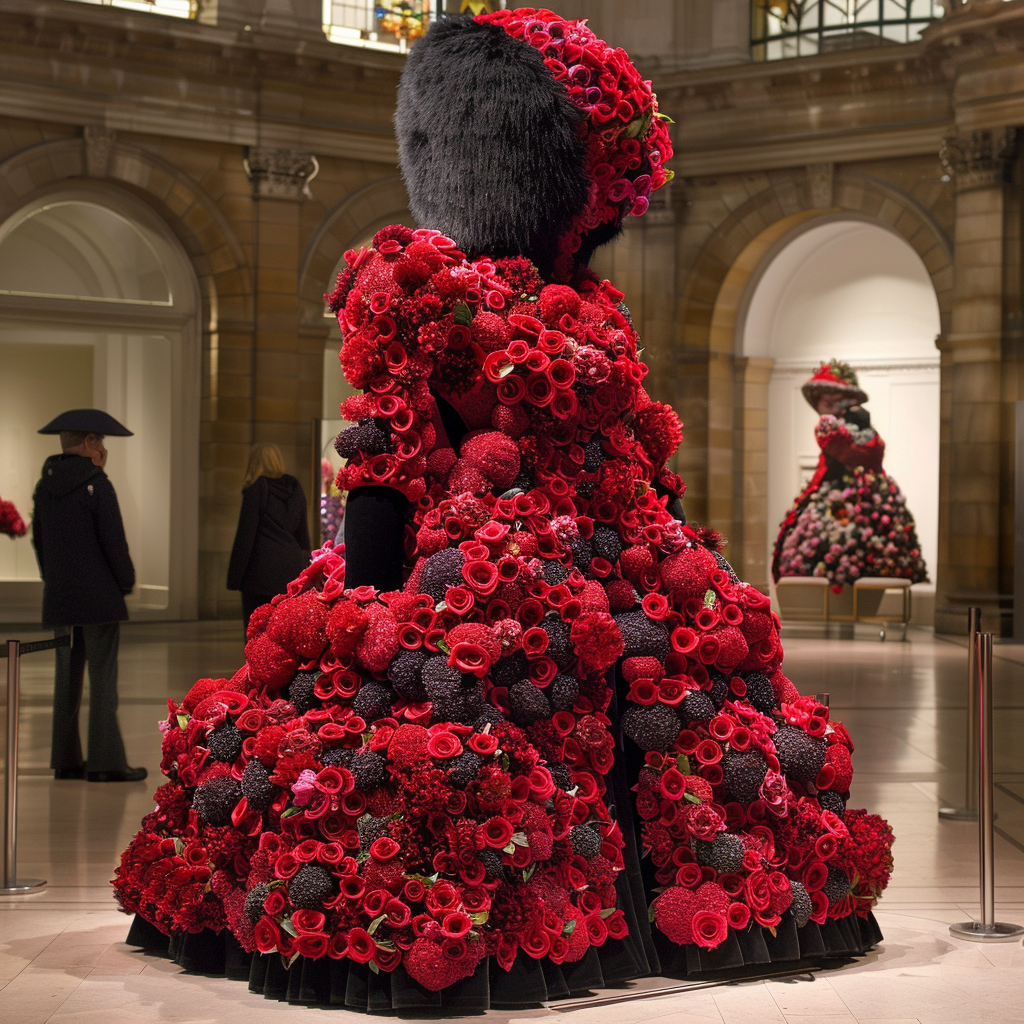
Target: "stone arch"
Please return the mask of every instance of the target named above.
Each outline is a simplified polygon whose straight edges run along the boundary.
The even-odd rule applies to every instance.
[[[767,186],[733,211],[707,239],[681,291],[678,333],[685,342],[679,352],[681,377],[692,376],[695,363],[706,366],[700,383],[690,381],[684,411],[689,447],[684,447],[681,469],[689,483],[687,512],[731,537],[730,552],[742,577],[762,587],[768,580],[761,540],[765,527],[766,472],[763,449],[766,434],[768,359],[738,358],[737,337],[749,299],[761,274],[776,253],[800,233],[828,220],[853,219],[875,224],[903,238],[923,261],[935,289],[943,332],[947,330],[952,311],[953,263],[951,243],[928,209],[915,198],[886,181],[853,171],[836,171],[829,206],[813,205],[804,172],[772,174]]]
[[[346,251],[367,235],[388,224],[409,218],[408,197],[400,175],[394,175],[370,182],[347,196],[328,212],[312,235],[301,260],[299,276],[300,323],[311,326],[323,323],[323,295],[333,287],[332,274]]]
[[[212,198],[193,179],[172,164],[138,146],[119,141],[112,132],[86,128],[84,137],[47,142],[24,150],[0,164],[0,219],[4,219],[38,195],[71,179],[94,180],[123,187],[145,201],[160,216],[184,248],[198,279],[202,298],[203,331],[217,331],[220,318],[246,321],[251,319],[251,278],[240,244]]]

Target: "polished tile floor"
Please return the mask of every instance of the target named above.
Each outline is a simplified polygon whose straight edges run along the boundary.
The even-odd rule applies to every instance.
[[[947,924],[978,915],[976,825],[938,820],[939,803],[962,800],[966,655],[963,646],[912,629],[909,642],[880,642],[868,631],[855,640],[787,637],[787,671],[803,692],[830,691],[833,715],[847,724],[857,744],[854,802],[883,813],[897,834],[895,877],[877,912],[886,941],[866,959],[840,969],[649,996],[642,990],[664,983],[651,980],[592,1005],[486,1015],[503,1024],[550,1015],[588,1024],[647,1022],[809,1024],[820,1021],[868,1024],[938,1024],[1024,1022],[1024,950],[1020,942],[990,945],[952,939]],[[352,1013],[289,1007],[250,995],[241,983],[183,974],[167,961],[145,957],[122,944],[129,920],[115,911],[107,883],[119,853],[150,806],[159,762],[158,722],[168,695],[179,698],[197,676],[230,675],[242,656],[239,630],[232,622],[126,626],[122,632],[120,716],[131,763],[147,765],[151,776],[144,784],[55,783],[48,769],[52,653],[27,656],[22,670],[20,876],[46,878],[50,884],[42,895],[0,900],[0,1024],[108,1024],[303,1021],[360,1019]],[[998,835],[996,841],[997,917],[1024,924],[1024,651],[1000,645],[995,670]]]

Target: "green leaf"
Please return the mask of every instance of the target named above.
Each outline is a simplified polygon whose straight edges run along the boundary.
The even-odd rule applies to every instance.
[[[521,832],[515,832],[512,837],[511,841],[514,845],[524,847],[528,846],[529,844],[526,834]]]
[[[297,937],[298,933],[289,916],[286,916],[281,918],[280,924],[282,931],[293,937]]]
[[[185,730],[191,717],[187,714],[178,714],[176,716],[179,728]]]
[[[659,112],[655,114],[656,118],[670,124],[674,124],[676,122],[670,116],[659,111]]]
[[[511,374],[516,369],[515,364],[510,362],[499,369],[499,378],[504,378]]]
[[[605,920],[611,916],[615,913],[616,908],[606,908],[601,910],[599,915],[602,920]]]
[[[703,601],[705,608],[712,608],[715,604],[717,598],[714,590],[708,589],[705,593]]]
[[[454,322],[459,325],[464,326],[468,326],[472,323],[473,315],[471,309],[465,302],[461,301],[455,305],[454,314]]]
[[[686,792],[683,796],[683,799],[688,802],[694,804],[701,804],[702,800],[695,794],[690,792]]]
[[[572,935],[577,925],[577,921],[573,919],[565,922],[563,929],[562,935],[566,937]]]
[[[505,847],[504,847],[502,852],[506,854],[513,855],[515,851],[515,843],[510,841],[510,843]]]
[[[387,915],[386,914],[382,914],[372,920],[372,921],[368,929],[368,934],[372,936],[376,933],[380,926],[386,919]]]
[[[176,838],[172,841],[174,842],[175,854],[180,856],[185,846],[185,844],[180,838]]]
[[[692,774],[690,763],[688,758],[684,753],[677,756],[677,767],[684,775],[688,775]]]
[[[280,818],[284,819],[299,814],[304,813],[302,808],[293,806],[292,806],[283,811]]]
[[[298,951],[296,951],[284,962],[285,970],[290,969],[300,955]]]
[[[486,924],[489,918],[489,911],[481,911],[469,914],[471,921],[476,925],[482,925]]]
[[[652,924],[655,920],[655,916],[653,902],[648,908],[648,919]]]
[[[450,654],[450,649],[446,643],[442,640],[437,642],[437,646],[438,650],[447,655]]]
[[[275,879],[268,883],[268,890],[271,891],[282,887],[286,884],[285,880],[281,879]]]
[[[379,974],[380,970],[377,964],[372,960],[370,960],[368,965],[371,971],[376,974]]]
[[[524,882],[528,882],[533,876],[536,871],[537,867],[536,863],[534,863],[524,872],[523,877]]]

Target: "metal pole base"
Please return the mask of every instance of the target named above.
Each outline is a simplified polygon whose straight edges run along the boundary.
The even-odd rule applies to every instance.
[[[1024,927],[1014,924],[996,922],[987,926],[980,922],[969,921],[955,924],[949,926],[950,934],[956,937],[973,941],[987,942],[996,942],[1015,941],[1024,935]]]
[[[0,896],[17,896],[43,892],[46,888],[48,883],[44,880],[28,879],[22,879],[9,886],[0,886]]]
[[[938,816],[943,819],[952,820],[977,821],[978,817],[978,813],[975,809],[959,807],[943,806],[938,811]]]

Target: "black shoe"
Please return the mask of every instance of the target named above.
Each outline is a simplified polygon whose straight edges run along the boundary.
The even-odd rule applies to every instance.
[[[59,768],[54,770],[54,778],[57,780],[83,780],[86,776],[86,769],[84,763],[78,766],[71,768]]]
[[[146,767],[129,767],[122,771],[87,771],[87,778],[89,782],[138,782],[146,779],[148,774]]]

